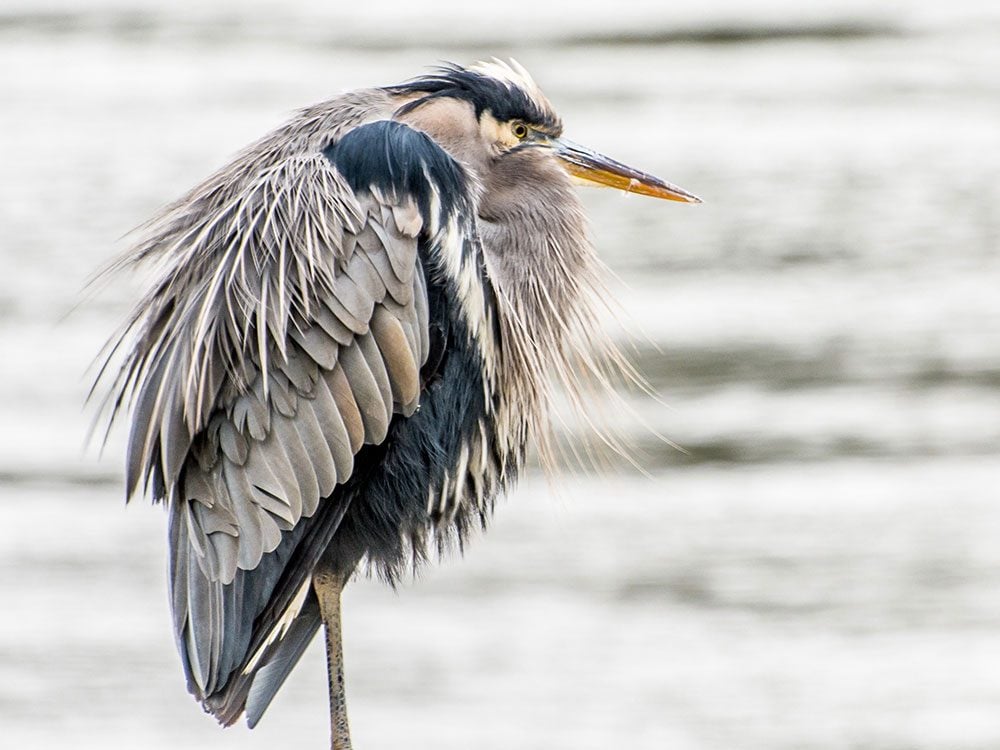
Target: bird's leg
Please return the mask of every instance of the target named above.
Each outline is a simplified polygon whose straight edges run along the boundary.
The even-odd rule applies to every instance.
[[[351,744],[346,705],[345,684],[343,661],[341,617],[341,593],[348,576],[322,564],[313,575],[313,585],[319,600],[321,615],[325,626],[329,684],[329,692],[331,727],[331,750],[351,750]]]

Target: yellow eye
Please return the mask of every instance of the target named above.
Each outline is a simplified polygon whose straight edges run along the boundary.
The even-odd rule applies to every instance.
[[[527,138],[529,131],[528,127],[523,122],[514,122],[511,127],[511,130],[514,136],[520,140]]]

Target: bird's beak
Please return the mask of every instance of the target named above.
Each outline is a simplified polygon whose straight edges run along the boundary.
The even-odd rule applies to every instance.
[[[639,171],[606,156],[564,139],[559,139],[552,142],[556,154],[571,175],[584,181],[625,191],[673,201],[693,203],[702,203],[700,198],[678,187],[646,173]]]

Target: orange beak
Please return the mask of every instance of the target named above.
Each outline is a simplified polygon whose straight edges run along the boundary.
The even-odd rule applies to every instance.
[[[667,200],[691,203],[702,203],[701,199],[679,187],[663,181],[658,178],[630,167],[606,156],[564,139],[557,139],[553,144],[556,148],[555,152],[571,175],[584,181],[625,191]]]

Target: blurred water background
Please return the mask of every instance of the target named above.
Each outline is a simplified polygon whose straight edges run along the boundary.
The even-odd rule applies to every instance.
[[[219,729],[186,695],[168,624],[162,512],[122,503],[120,431],[100,460],[84,449],[86,366],[137,294],[127,278],[78,308],[89,273],[124,247],[123,234],[293,110],[349,88],[401,81],[438,61],[514,55],[534,73],[564,117],[570,137],[684,186],[707,199],[696,209],[592,190],[586,194],[597,244],[619,277],[622,304],[642,332],[635,358],[668,405],[635,399],[646,421],[688,450],[681,454],[628,420],[649,474],[566,475],[555,493],[541,477],[529,476],[468,553],[394,593],[361,581],[346,594],[346,652],[353,727],[359,747],[514,748],[972,749],[1000,747],[1000,179],[1000,6],[993,0],[855,2],[767,0],[685,3],[470,4],[447,0],[411,4],[241,1],[4,0],[0,13],[0,727],[2,748],[228,748],[323,747],[327,741],[324,662],[316,643],[257,730]]]

